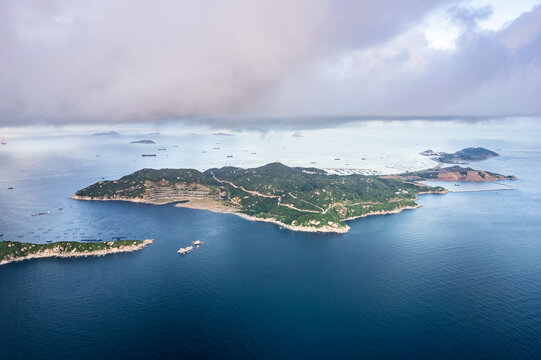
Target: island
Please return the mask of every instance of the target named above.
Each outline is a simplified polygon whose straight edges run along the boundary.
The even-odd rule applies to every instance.
[[[94,133],[93,136],[120,136],[120,134],[118,132],[114,131],[110,131],[108,132],[104,132]]]
[[[360,175],[330,175],[324,170],[312,168],[289,167],[280,163],[271,163],[260,167],[248,169],[233,167],[212,168],[203,172],[193,169],[143,169],[116,180],[103,180],[78,191],[71,198],[82,200],[114,200],[161,204],[176,202],[176,206],[236,214],[251,220],[271,222],[292,230],[302,231],[343,233],[348,231],[349,227],[345,222],[352,219],[372,215],[397,213],[406,209],[413,209],[420,206],[415,202],[419,194],[448,192],[443,188],[426,186],[422,184],[389,177]]]
[[[430,157],[431,159],[440,163],[450,163],[448,164],[466,163],[485,160],[491,158],[500,156],[496,152],[480,147],[471,147],[460,150],[454,153],[436,152],[429,150],[424,151],[419,154]]]
[[[420,206],[415,201],[419,194],[440,194],[448,192],[441,186],[432,187],[418,182],[424,180],[479,181],[511,180],[517,178],[458,166],[447,168],[438,167],[421,171],[395,175],[333,175],[324,170],[315,168],[290,167],[277,162],[255,168],[245,169],[231,166],[209,169],[203,172],[193,169],[143,169],[116,180],[103,180],[78,191],[71,198],[80,200],[115,201],[127,201],[154,204],[176,203],[175,206],[235,214],[251,220],[275,223],[285,228],[298,231],[345,233],[350,229],[345,221],[371,215],[394,214],[406,209],[414,209]]]
[[[135,144],[154,144],[156,143],[152,140],[148,139],[144,139],[144,140],[131,141],[130,143]]]
[[[441,181],[456,181],[479,182],[488,182],[502,180],[516,180],[517,178],[511,175],[503,175],[481,170],[475,170],[469,167],[462,167],[455,165],[456,166],[445,167],[437,166],[433,168],[429,169],[388,176],[389,177],[399,178],[405,181],[430,181],[434,180]]]
[[[8,241],[4,241],[0,242],[0,265],[31,259],[40,258],[48,258],[52,257],[63,258],[77,257],[100,256],[117,253],[124,253],[138,251],[154,242],[150,239],[144,240],[122,240],[103,242],[91,242],[87,243],[71,241],[69,242],[58,242],[43,244],[38,244]]]

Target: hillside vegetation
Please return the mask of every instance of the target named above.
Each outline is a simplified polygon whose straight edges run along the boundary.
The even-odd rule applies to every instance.
[[[322,170],[311,168],[294,168],[278,163],[272,163],[261,167],[249,169],[230,167],[210,169],[204,172],[191,169],[143,169],[113,181],[101,181],[77,192],[75,198],[91,200],[124,200],[160,203],[185,200],[194,201],[201,199],[209,200],[229,206],[237,212],[259,219],[265,219],[294,227],[316,229],[327,231],[348,229],[344,220],[376,213],[396,212],[402,209],[418,207],[414,201],[420,192],[445,192],[443,188],[434,188],[397,179],[374,176],[354,175],[343,176],[329,175]]]

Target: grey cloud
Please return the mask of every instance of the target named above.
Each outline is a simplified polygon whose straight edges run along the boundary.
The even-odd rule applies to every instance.
[[[541,54],[541,7],[537,7],[524,14],[507,27],[499,31],[481,31],[469,26],[457,42],[456,49],[449,51],[429,49],[423,36],[414,31],[383,45],[352,53],[348,61],[332,65],[336,68],[343,68],[344,75],[332,78],[321,76],[321,71],[309,71],[291,78],[267,100],[267,109],[279,109],[284,114],[298,113],[306,115],[339,114],[360,115],[365,118],[446,118],[451,117],[477,119],[512,116],[541,116]],[[470,20],[478,16],[471,15]]]
[[[431,9],[451,1],[441,0],[401,1],[296,0],[258,0],[128,1],[110,0],[106,1],[56,0],[42,1],[20,0],[0,2],[0,126],[42,123],[49,124],[151,121],[184,117],[202,119],[207,116],[245,114],[252,111],[290,76],[334,55],[383,43],[414,25]]]

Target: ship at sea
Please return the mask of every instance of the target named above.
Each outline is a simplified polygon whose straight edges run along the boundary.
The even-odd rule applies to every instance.
[[[145,157],[154,157],[157,155],[155,154],[143,154],[140,156]]]

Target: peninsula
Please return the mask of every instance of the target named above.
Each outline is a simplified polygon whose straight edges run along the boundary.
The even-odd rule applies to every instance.
[[[414,202],[419,194],[428,193],[446,193],[443,187],[432,187],[395,178],[354,174],[345,176],[330,175],[322,169],[310,168],[289,167],[280,163],[271,163],[257,168],[245,169],[234,167],[226,167],[210,169],[203,172],[193,169],[143,169],[113,181],[103,180],[76,192],[72,198],[83,200],[114,200],[161,204],[177,202],[176,206],[185,207],[237,214],[251,220],[271,222],[292,230],[318,232],[347,232],[350,228],[344,221],[370,215],[397,213],[405,209],[413,209],[420,206]]]
[[[0,265],[31,259],[56,257],[61,258],[96,256],[102,256],[110,254],[132,252],[140,250],[153,242],[153,240],[148,239],[146,240],[121,240],[105,242],[94,242],[90,243],[74,242],[59,242],[44,244],[38,244],[7,241],[0,242]]]
[[[486,182],[502,180],[516,180],[516,176],[508,175],[508,176],[480,170],[475,170],[469,167],[463,167],[456,165],[455,166],[445,167],[437,166],[433,168],[429,169],[406,173],[390,177],[396,177],[406,181],[429,181],[433,180],[442,181],[456,181],[479,182]]]

